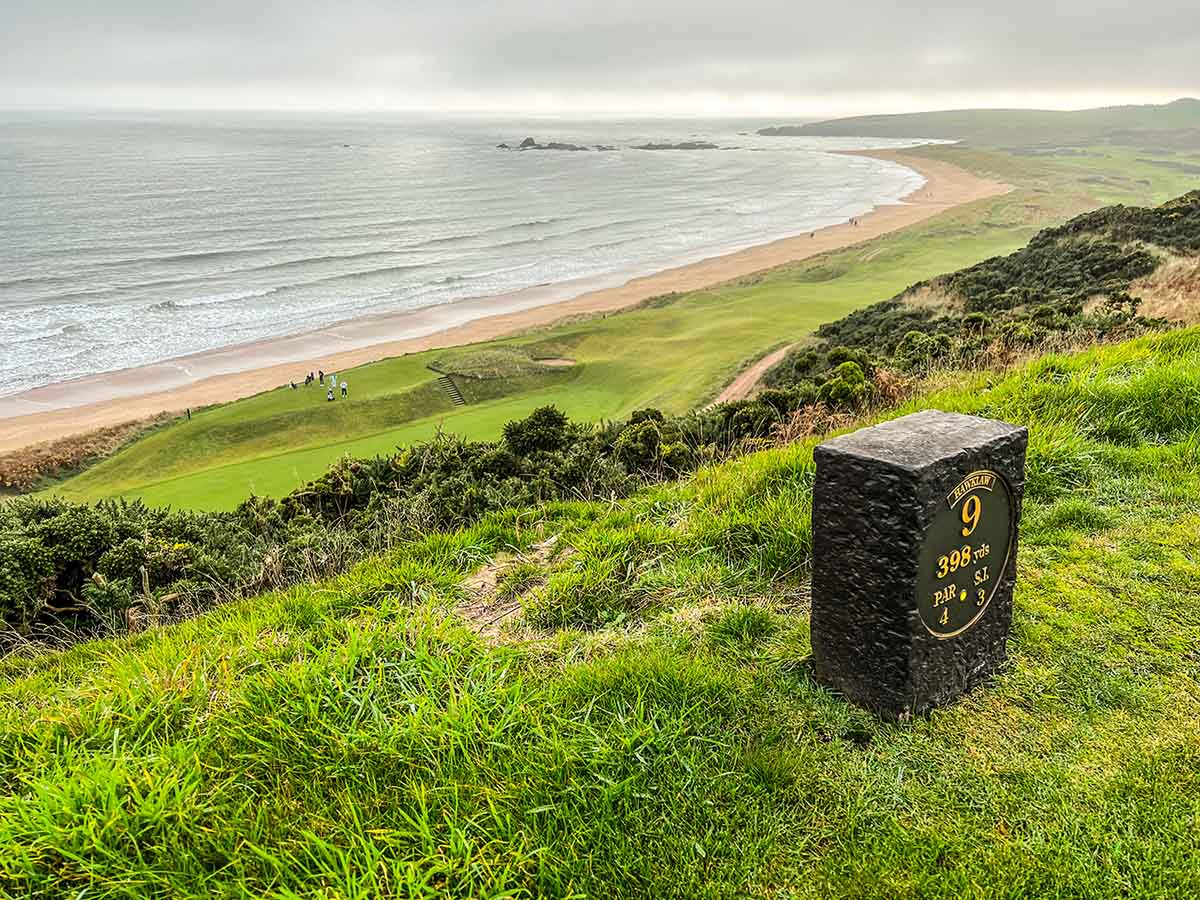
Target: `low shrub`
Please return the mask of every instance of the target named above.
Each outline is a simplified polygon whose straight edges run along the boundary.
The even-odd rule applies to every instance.
[[[231,513],[204,513],[155,509],[137,502],[109,501],[83,506],[56,499],[17,498],[0,506],[0,616],[5,630],[0,639],[10,644],[32,637],[70,639],[139,628],[233,598],[334,574],[366,555],[431,532],[469,524],[494,511],[535,507],[561,500],[611,499],[626,496],[645,484],[675,478],[735,451],[745,439],[763,437],[801,402],[812,400],[814,387],[777,392],[765,400],[743,401],[676,418],[654,409],[638,410],[625,422],[594,425],[574,422],[553,406],[540,407],[525,418],[505,424],[501,441],[470,441],[444,434],[386,457],[340,459],[322,475],[281,499],[250,497]],[[579,621],[605,615],[602,591],[574,615]],[[544,587],[549,592],[565,589],[565,573]],[[597,586],[604,580],[594,574],[587,584]]]

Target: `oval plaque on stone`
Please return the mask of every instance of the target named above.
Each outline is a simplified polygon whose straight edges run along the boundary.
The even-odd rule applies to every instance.
[[[1002,475],[990,470],[978,470],[969,474],[949,492],[930,525],[920,556],[917,590],[917,606],[923,624],[930,633],[940,639],[955,637],[971,628],[985,612],[999,585],[1001,576],[1006,570],[1015,532],[1011,489]]]

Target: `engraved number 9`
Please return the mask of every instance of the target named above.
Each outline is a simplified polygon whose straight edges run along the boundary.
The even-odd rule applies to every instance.
[[[962,536],[966,537],[972,534],[979,522],[981,514],[981,501],[977,495],[971,495],[967,499],[963,506],[961,514],[962,521],[965,526],[961,531]]]

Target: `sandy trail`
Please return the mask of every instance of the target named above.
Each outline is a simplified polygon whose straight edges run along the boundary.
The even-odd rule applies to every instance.
[[[767,355],[742,372],[721,392],[712,405],[744,399],[752,392],[766,372],[783,358],[796,344],[789,344]]]
[[[579,296],[562,300],[571,285],[550,285],[500,297],[481,298],[408,313],[364,317],[304,334],[224,348],[162,363],[113,372],[35,389],[0,403],[0,452],[168,411],[176,411],[239,399],[299,379],[310,370],[343,371],[354,366],[407,353],[472,343],[509,335],[570,317],[618,310],[662,294],[706,288],[776,266],[857,244],[920,222],[953,207],[1005,193],[1011,187],[976,175],[948,163],[896,151],[853,151],[857,154],[890,160],[916,170],[927,179],[926,184],[899,203],[880,206],[857,220],[857,225],[842,224],[632,279],[617,287],[589,290],[578,284]]]

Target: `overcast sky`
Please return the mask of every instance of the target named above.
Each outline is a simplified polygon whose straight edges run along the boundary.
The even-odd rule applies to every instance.
[[[1200,96],[1200,2],[1194,0],[936,0],[853,0],[813,3],[797,0],[243,0],[0,0],[0,108],[114,107],[411,109],[812,115],[994,105],[1073,107]]]

